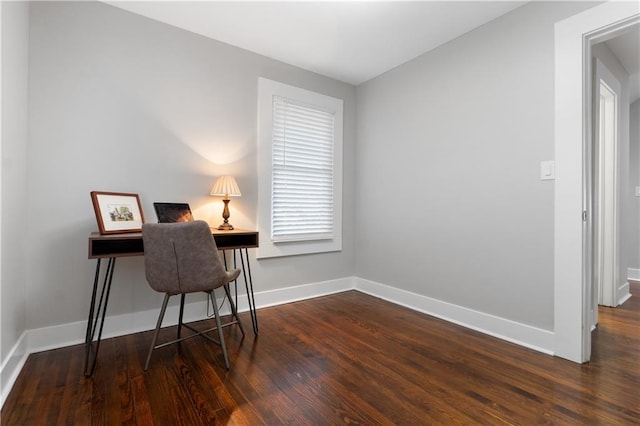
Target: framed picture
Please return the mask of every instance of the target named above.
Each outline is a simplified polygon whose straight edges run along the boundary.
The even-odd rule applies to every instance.
[[[138,194],[109,192],[92,191],[91,196],[100,234],[105,234],[135,232],[140,232],[144,219],[140,201]]]

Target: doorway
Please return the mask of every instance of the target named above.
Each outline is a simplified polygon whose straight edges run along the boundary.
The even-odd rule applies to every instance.
[[[593,112],[592,118],[591,149],[592,159],[586,174],[593,177],[585,182],[588,199],[592,201],[590,220],[587,225],[591,230],[593,248],[584,259],[588,269],[593,271],[591,275],[592,293],[591,325],[593,329],[597,323],[597,305],[617,307],[630,297],[627,269],[638,266],[639,260],[632,262],[630,254],[638,251],[639,242],[636,234],[632,232],[630,224],[633,220],[631,170],[637,167],[638,159],[631,156],[630,123],[630,107],[639,95],[638,88],[633,87],[633,79],[640,79],[640,23],[611,32],[612,38],[592,45],[593,63],[591,108]]]
[[[585,169],[584,192],[586,196],[586,214],[584,241],[587,246],[583,259],[583,265],[588,294],[590,289],[590,332],[596,328],[598,320],[598,306],[616,307],[630,297],[626,271],[628,267],[628,245],[623,237],[630,234],[624,230],[629,221],[629,160],[630,100],[629,83],[630,75],[638,72],[638,29],[640,24],[619,26],[615,24],[608,26],[606,36],[592,39],[586,38],[593,61],[589,80],[585,81],[586,89],[592,89],[589,99],[591,115],[586,117],[591,133],[587,135],[585,146]],[[631,43],[630,61],[635,61],[631,70],[629,65],[625,66],[624,49],[615,52],[614,47],[623,42]],[[585,345],[590,343],[590,337]]]
[[[592,124],[591,107],[592,87],[584,82],[591,82],[591,46],[596,43],[612,39],[628,28],[640,22],[640,5],[634,2],[609,2],[595,7],[555,24],[555,144],[556,178],[555,184],[554,291],[554,354],[578,363],[590,361],[591,343],[593,272],[590,262],[585,261],[592,256],[593,229],[590,225],[592,219],[592,193],[586,190],[585,182],[591,181],[591,142]]]
[[[593,246],[592,255],[587,258],[593,271],[592,306],[592,330],[597,324],[598,305],[617,306],[616,290],[618,279],[618,214],[619,208],[618,198],[619,175],[618,158],[620,131],[619,127],[621,84],[600,59],[596,58],[594,66],[593,87],[593,145],[592,150],[594,157],[592,164],[593,181],[587,190],[592,192],[593,208]]]

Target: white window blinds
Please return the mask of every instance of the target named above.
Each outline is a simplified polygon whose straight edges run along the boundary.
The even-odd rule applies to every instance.
[[[333,238],[334,138],[334,113],[301,104],[285,98],[273,96],[272,171],[272,192],[271,237],[274,242],[328,239]]]

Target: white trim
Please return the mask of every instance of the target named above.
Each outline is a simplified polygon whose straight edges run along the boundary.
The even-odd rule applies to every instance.
[[[342,250],[343,142],[344,100],[260,77],[258,81],[257,163],[258,167],[258,207],[257,222],[260,241],[256,253],[257,259],[294,255],[340,251]],[[334,120],[333,187],[333,236],[329,239],[281,242],[274,242],[272,238],[271,225],[273,165],[272,158],[273,110],[273,96],[280,96],[335,113]]]
[[[2,155],[3,138],[2,135],[2,108],[3,104],[2,89],[2,48],[2,44],[0,41],[0,161],[5,158]],[[0,244],[0,318],[2,318],[2,249],[2,244]],[[2,241],[2,200],[2,182],[1,163],[0,165],[0,241]],[[5,401],[2,397],[5,388],[3,385],[2,377],[0,377],[0,398],[0,402]],[[0,3],[0,36],[2,33],[2,3]],[[2,359],[2,340],[0,335],[0,362]]]
[[[609,306],[617,306],[618,298],[617,286],[619,270],[619,262],[618,245],[619,237],[618,224],[619,214],[618,189],[619,185],[618,156],[620,141],[620,127],[621,122],[620,109],[622,88],[620,82],[599,58],[595,58],[595,74],[593,104],[595,113],[597,117],[593,124],[596,130],[593,135],[593,150],[596,166],[593,174],[595,183],[592,188],[593,192],[594,212],[593,220],[594,232],[593,262],[594,270],[594,285],[598,287],[598,304]],[[603,105],[603,88],[605,92]]]
[[[338,279],[255,293],[256,308],[264,308],[352,290],[356,290],[470,329],[553,356],[554,337],[552,332],[431,298],[358,277],[347,277]],[[24,333],[9,354],[7,360],[0,368],[3,387],[0,403],[1,408],[29,354],[83,343],[86,321],[70,323],[30,330]],[[159,308],[130,314],[117,315],[106,318],[103,338],[110,338],[153,329],[159,312]],[[185,322],[202,320],[206,311],[206,302],[200,301],[185,305]],[[163,327],[175,325],[178,313],[178,305],[168,307]],[[249,310],[245,296],[239,294],[238,311],[243,312]],[[227,305],[220,311],[223,315],[229,313]]]
[[[355,289],[355,277],[348,277],[327,281],[306,284],[256,293],[255,299],[257,308],[262,308],[300,301]]]
[[[4,369],[11,357],[11,352],[9,352],[0,367],[0,409],[2,406],[6,396],[11,388],[16,377],[5,378]],[[2,88],[2,43],[0,43],[0,159],[3,159],[2,152],[3,141],[2,134],[2,109],[3,105]],[[1,250],[2,244],[0,244],[0,318],[2,318],[2,252]],[[1,164],[0,167],[0,241],[2,241],[1,235],[2,225],[2,181]],[[2,3],[0,3],[0,34],[2,34]],[[0,361],[2,361],[2,340],[0,335]],[[1,334],[2,329],[0,329],[0,334]]]
[[[586,254],[583,239],[588,237],[588,228],[582,219],[583,211],[589,211],[588,196],[584,194],[585,170],[585,142],[590,132],[587,124],[589,115],[588,100],[590,89],[583,86],[583,81],[589,81],[583,54],[589,51],[589,41],[595,41],[595,33],[615,23],[619,23],[638,14],[638,4],[634,2],[610,2],[592,8],[555,24],[555,155],[556,167],[554,228],[554,332],[555,340],[554,351],[556,355],[576,362],[589,361],[591,342],[589,316],[591,305],[590,284],[583,260]]]
[[[553,332],[492,315],[396,288],[372,281],[356,277],[356,290],[381,298],[388,301],[444,320],[473,330],[553,356],[554,338]]]
[[[616,295],[617,297],[616,302],[617,300],[617,305],[615,306],[619,306],[621,305],[628,300],[631,296],[629,282],[625,281],[618,286]]]
[[[469,328],[551,354],[549,339],[551,332],[466,308],[357,277],[347,277],[338,279],[261,292],[255,294],[256,308],[265,308],[352,290],[356,290]],[[28,330],[21,336],[21,342],[14,347],[12,354],[24,352],[33,353],[83,343],[86,321],[80,321],[54,326]],[[110,338],[154,329],[159,309],[153,309],[134,313],[106,317],[103,338]],[[206,301],[185,304],[185,322],[203,320],[206,309]],[[168,306],[163,327],[175,325],[177,320],[178,306]],[[238,309],[242,313],[248,310],[247,300],[239,294]],[[227,305],[220,311],[224,315],[229,313]],[[508,330],[515,327],[522,329],[516,333]],[[522,330],[529,330],[529,337],[523,335]],[[536,330],[531,335],[530,330]]]
[[[30,353],[27,346],[27,332],[24,332],[17,341],[16,343],[8,353],[6,358],[0,367],[0,384],[2,391],[0,394],[0,409],[2,408],[4,403],[20,373]]]
[[[627,279],[629,280],[636,281],[640,281],[640,269],[630,268],[628,268],[627,273]]]
[[[339,279],[262,292],[255,293],[256,307],[261,308],[293,302],[354,289],[353,278]],[[83,343],[86,326],[86,320],[36,329],[26,331],[27,351],[33,353]],[[160,307],[154,309],[126,314],[110,316],[106,318],[102,338],[104,339],[151,330],[155,328]],[[189,322],[206,319],[207,304],[205,300],[185,304],[184,321]],[[170,305],[167,309],[163,323],[163,328],[177,324],[178,312],[178,305]],[[248,302],[245,295],[239,293],[237,307],[239,312],[248,312]],[[228,304],[224,304],[220,312],[223,316],[230,313]],[[222,304],[223,299],[217,298],[218,305]]]
[[[0,368],[0,378],[2,385],[2,395],[0,395],[0,408],[3,405],[21,370],[30,354],[84,343],[84,336],[86,328],[86,320],[29,330],[24,332],[7,356],[7,358]],[[105,339],[154,329],[159,312],[159,306],[157,309],[127,314],[106,317],[102,338]],[[200,301],[185,305],[184,321],[189,322],[205,319],[206,313],[206,301]],[[165,315],[164,327],[177,324],[178,306],[169,306]],[[224,315],[229,313],[229,309],[225,308],[220,312]]]
[[[86,328],[86,320],[29,330],[23,333],[8,355],[6,360],[0,367],[0,378],[2,385],[2,393],[0,397],[0,407],[2,407],[29,355],[33,353],[75,345],[84,343],[84,336]],[[354,282],[353,277],[339,279],[268,291],[255,294],[256,307],[260,308],[293,302],[354,289]],[[102,338],[105,339],[154,329],[160,308],[127,314],[110,316],[106,317]],[[205,319],[207,310],[207,304],[205,300],[185,304],[184,321],[189,322]],[[168,306],[163,323],[163,327],[176,325],[178,316],[178,305]],[[248,303],[245,295],[238,294],[238,312],[248,311]],[[229,314],[228,303],[220,311],[223,316]],[[218,299],[218,304],[222,303],[222,299]]]

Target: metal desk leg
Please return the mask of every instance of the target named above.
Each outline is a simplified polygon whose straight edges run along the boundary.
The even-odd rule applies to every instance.
[[[238,306],[238,289],[237,280],[238,279],[234,280],[234,293],[236,309]],[[232,250],[233,254],[233,266],[235,270],[237,268],[236,251],[235,249]]]
[[[106,311],[108,303],[116,258],[112,257],[108,261],[100,294],[100,299],[96,308],[96,299],[101,266],[101,259],[98,259],[95,273],[91,303],[87,324],[85,339],[85,352],[84,375],[89,378],[94,372],[97,360],[105,318]],[[93,351],[93,342],[96,330],[98,327],[98,321],[100,324],[95,349]],[[93,359],[90,361],[91,352],[93,352]]]
[[[244,254],[241,247],[237,249],[233,249],[233,268],[236,269],[237,265],[236,250],[240,251],[241,269],[243,274],[248,302],[254,333],[257,337],[258,329],[257,316],[253,288],[252,278],[249,261],[248,249],[244,247]],[[234,280],[235,294],[235,303],[238,307],[237,279]],[[222,249],[225,268],[227,267],[227,262],[226,251]],[[246,269],[245,267],[245,255],[246,257]],[[248,273],[248,280],[247,277],[247,271]]]
[[[244,278],[246,291],[248,299],[249,304],[249,308],[252,320],[253,329],[256,336],[258,335],[258,326],[254,295],[252,279],[248,253],[248,249],[244,247],[244,256],[243,253],[242,248],[239,248],[240,256]],[[245,268],[244,261],[246,255],[246,260],[247,268]],[[249,279],[247,281],[247,271]]]
[[[237,279],[232,281],[234,284],[235,299],[234,300],[235,306],[238,307],[238,290]],[[228,267],[226,254],[226,250],[223,249],[222,251],[225,270],[228,270]],[[235,249],[232,249],[233,253],[233,268],[236,269],[237,267],[236,256]]]

